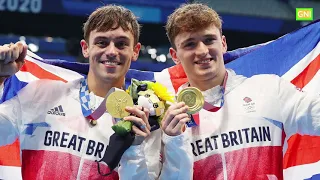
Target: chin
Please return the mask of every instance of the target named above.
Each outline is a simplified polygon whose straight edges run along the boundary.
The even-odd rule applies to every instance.
[[[214,68],[209,68],[211,69],[200,70],[197,74],[200,76],[208,76],[212,77],[216,75],[214,74],[217,74],[217,70]]]
[[[110,81],[116,79],[117,76],[113,74],[109,74],[105,73],[104,74],[100,74],[99,77],[96,77],[104,81]]]

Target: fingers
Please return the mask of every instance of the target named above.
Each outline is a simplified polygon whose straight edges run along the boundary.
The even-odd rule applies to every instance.
[[[146,116],[145,112],[141,110],[141,107],[140,109],[137,107],[126,107],[125,110],[130,113],[135,115],[141,118],[146,118]]]
[[[7,56],[10,52],[9,44],[4,44],[6,45],[0,46],[0,60],[3,64],[5,61],[6,58],[7,60]]]
[[[140,106],[135,106],[133,107],[126,107],[126,111],[142,119],[147,125],[150,129],[150,126],[148,122],[149,114],[149,110],[146,108],[144,108]]]
[[[167,127],[167,128],[171,129],[175,129],[175,127],[180,126],[180,130],[182,128],[181,123],[180,125],[181,120],[186,119],[184,118],[190,119],[188,114],[187,113],[183,113],[181,114],[180,114],[174,117]],[[185,125],[183,124],[182,124],[183,126]]]
[[[139,109],[142,108],[141,109],[145,114],[146,118],[144,120],[148,129],[149,129],[150,131],[151,127],[149,123],[149,113],[150,115],[149,109],[141,107],[138,107]]]
[[[20,62],[20,61],[24,62],[25,56],[26,58],[28,46],[24,43],[20,42],[17,42],[16,44],[19,50],[19,55],[16,61]]]
[[[187,122],[191,120],[189,116],[188,116],[184,118],[179,120],[178,124],[173,128],[173,133],[172,131],[173,135],[175,132],[181,132],[184,127],[185,127]]]
[[[132,129],[135,134],[138,135],[146,137],[146,136],[150,135],[150,130],[151,128],[148,121],[149,113],[148,109],[140,107],[126,107],[126,111],[132,114],[134,115],[131,116],[124,117],[124,120],[127,120],[133,122],[134,125],[133,125]]]
[[[12,59],[17,60],[18,59],[20,54],[21,54],[21,52],[18,45],[16,44],[11,45],[10,47],[12,50]]]
[[[16,72],[20,70],[25,63],[24,59],[23,61],[15,61],[16,65]]]
[[[179,102],[181,103],[174,104],[169,107],[162,121],[162,128],[163,130],[167,135],[174,136],[178,135],[182,133],[182,129],[185,127],[185,123],[189,121],[190,119],[189,115],[187,114],[188,108],[188,107],[184,102]]]
[[[162,123],[162,125],[165,129],[171,122],[173,118],[174,120],[174,117],[180,114],[184,113],[186,114],[188,110],[188,106],[186,106],[184,102],[179,102],[181,103],[174,104],[169,107],[164,117]]]
[[[4,59],[4,63],[6,64],[14,61],[16,60],[12,58],[14,53],[16,52],[13,52],[18,50],[14,50],[11,46],[13,45],[11,44],[10,44],[6,47],[8,47],[8,49],[6,53]]]
[[[17,60],[18,61],[24,61],[27,51],[27,45],[21,42],[17,42],[16,44],[11,43],[0,46],[0,61],[1,61],[6,64]]]
[[[150,130],[149,133],[143,131],[134,125],[132,126],[132,130],[137,136],[141,136],[146,137],[149,135],[150,135]]]
[[[14,74],[19,71],[22,66],[23,66],[25,57],[26,57],[27,51],[27,46],[25,43],[21,42],[17,42],[16,44],[11,43],[0,46],[0,76],[10,76]]]
[[[141,118],[134,116],[126,116],[128,117],[124,117],[124,121],[125,120],[133,122],[133,126],[132,129],[135,134],[146,137],[147,136],[150,134],[150,127],[149,129],[147,125]]]
[[[182,116],[178,115],[177,118],[174,118],[171,123],[170,123],[168,127],[164,128],[163,126],[162,128],[165,133],[170,136],[176,136],[181,134],[184,130],[188,121],[190,121],[190,117],[188,115],[182,114],[180,115]]]
[[[148,118],[150,114],[149,109],[142,107],[139,106],[138,108],[142,110],[145,114],[147,118]]]

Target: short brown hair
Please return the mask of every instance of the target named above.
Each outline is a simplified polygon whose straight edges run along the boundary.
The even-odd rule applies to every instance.
[[[125,31],[130,31],[133,35],[134,39],[134,43],[137,44],[139,40],[140,32],[140,26],[137,20],[138,19],[130,10],[123,7],[124,6],[112,5],[107,5],[97,9],[91,14],[86,22],[85,22],[83,27],[84,39],[88,42],[91,31],[97,30],[99,32],[103,32],[107,31],[111,29],[116,29],[120,27]]]
[[[193,32],[207,27],[213,24],[214,25],[219,29],[221,34],[222,34],[222,21],[216,11],[206,5],[198,3],[194,3],[192,4],[184,4],[182,5],[173,12],[168,18],[166,26],[166,30],[168,38],[173,48],[174,47],[175,48],[174,40],[177,35],[182,32]]]

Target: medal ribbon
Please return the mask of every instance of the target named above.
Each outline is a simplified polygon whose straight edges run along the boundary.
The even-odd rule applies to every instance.
[[[215,106],[205,101],[204,104],[203,109],[204,109],[210,112],[217,112],[224,104],[224,96],[226,85],[227,80],[228,76],[228,72],[226,71],[223,83],[223,87],[222,85],[220,93],[222,93],[221,101],[219,106]],[[200,124],[199,112],[196,113],[191,115],[191,119],[188,123],[187,121],[187,126],[190,127],[201,125]]]
[[[106,101],[108,96],[113,92],[122,89],[114,88],[116,87],[111,88],[107,94],[104,99],[95,111],[91,109],[89,104],[90,100],[90,94],[86,78],[84,78],[80,83],[79,97],[81,106],[82,112],[85,118],[89,119],[90,123],[92,120],[96,120],[98,119],[107,111],[106,106]]]

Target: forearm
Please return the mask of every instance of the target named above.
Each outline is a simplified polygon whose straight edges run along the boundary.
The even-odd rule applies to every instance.
[[[18,132],[17,130],[9,120],[7,120],[5,116],[3,116],[0,112],[0,147],[6,145],[10,144],[14,142],[18,136]]]
[[[120,162],[119,173],[120,179],[140,179],[145,180],[149,179],[148,176],[148,169],[146,164],[144,152],[143,150],[144,146],[142,145],[138,145],[136,146],[132,146],[128,149],[126,151],[123,155]]]
[[[182,134],[178,136],[169,136],[164,134],[163,138],[164,146],[164,160],[163,167],[161,173],[160,179],[165,180],[185,180],[192,179],[193,173],[193,158],[192,151],[190,143],[188,131],[187,131]]]
[[[153,180],[158,178],[160,173],[161,165],[160,160],[161,138],[161,130],[159,129],[152,132],[150,136],[146,138],[142,144],[140,145],[131,146],[123,155],[121,159],[120,164],[119,173],[120,179],[130,179]]]
[[[21,127],[21,121],[18,121],[18,119],[21,119],[21,112],[20,103],[18,96],[18,95],[0,104],[0,146],[6,145],[10,144],[15,141],[19,134],[20,134],[19,127]]]

